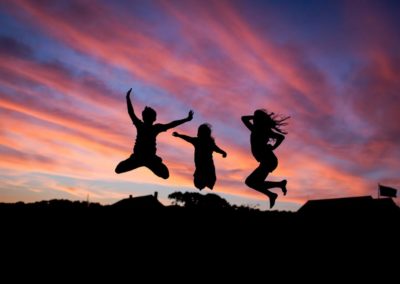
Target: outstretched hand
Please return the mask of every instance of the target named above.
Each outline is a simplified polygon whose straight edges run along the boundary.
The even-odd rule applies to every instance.
[[[193,110],[190,110],[188,114],[188,118],[187,118],[190,122],[193,118],[193,114],[194,114]]]
[[[179,133],[178,132],[174,132],[171,134],[175,137],[178,137]]]
[[[223,158],[226,158],[227,157],[227,153],[225,151],[222,155]]]
[[[133,88],[130,88],[127,93],[126,96],[129,97],[131,93],[132,89]]]

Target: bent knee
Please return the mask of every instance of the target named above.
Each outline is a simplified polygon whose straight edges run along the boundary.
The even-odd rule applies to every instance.
[[[161,173],[160,174],[159,176],[164,179],[168,179],[170,175],[169,176],[169,171],[168,170]]]
[[[258,183],[255,179],[254,181],[254,178],[248,177],[247,179],[246,177],[245,183],[248,187],[253,188],[254,188],[258,187],[259,181]]]

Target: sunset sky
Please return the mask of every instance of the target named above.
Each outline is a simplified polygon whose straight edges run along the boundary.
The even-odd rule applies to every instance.
[[[376,197],[378,182],[400,189],[400,1],[236,1],[88,1],[76,0],[52,1],[4,0],[0,5],[0,202],[33,201],[58,198],[85,200],[109,204],[129,195],[146,195],[158,191],[161,201],[168,204],[167,195],[175,191],[197,191],[193,185],[193,146],[172,136],[171,130],[158,136],[158,153],[170,169],[170,178],[163,181],[144,168],[119,175],[114,173],[115,166],[131,154],[136,132],[126,111],[125,92],[132,87],[134,107],[138,116],[146,105],[158,110],[157,122],[164,123],[186,117],[191,108],[195,113],[192,121],[176,128],[179,132],[195,136],[199,125],[205,122],[212,124],[214,137],[218,145],[229,153],[226,159],[215,153],[214,158],[218,180],[213,192],[236,204],[257,205],[262,209],[268,209],[268,199],[263,195],[245,186],[244,180],[258,164],[250,153],[250,133],[240,120],[240,116],[251,114],[258,108],[291,116],[287,130],[289,134],[276,152],[280,164],[267,180],[288,179],[288,195],[283,197],[280,191],[274,210],[296,210],[308,199],[369,195]]]

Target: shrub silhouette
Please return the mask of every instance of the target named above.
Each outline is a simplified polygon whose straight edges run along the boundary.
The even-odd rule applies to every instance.
[[[195,192],[174,192],[167,197],[174,200],[172,204],[182,206],[186,208],[209,209],[223,209],[232,208],[229,202],[224,199],[216,194],[208,193],[210,194],[203,195],[199,193]]]

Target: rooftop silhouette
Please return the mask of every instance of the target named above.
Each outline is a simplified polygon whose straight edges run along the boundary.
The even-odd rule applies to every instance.
[[[158,193],[156,192],[155,191],[154,195],[149,195],[134,197],[130,194],[129,198],[123,199],[111,205],[111,207],[119,209],[143,210],[158,210],[163,208],[164,206],[158,199]]]
[[[359,196],[357,197],[348,197],[327,199],[311,200],[307,201],[298,211],[299,214],[319,216],[321,214],[327,215],[328,214],[344,215],[349,216],[356,214],[395,214],[399,212],[399,208],[394,202],[391,198],[373,199],[372,196]]]

